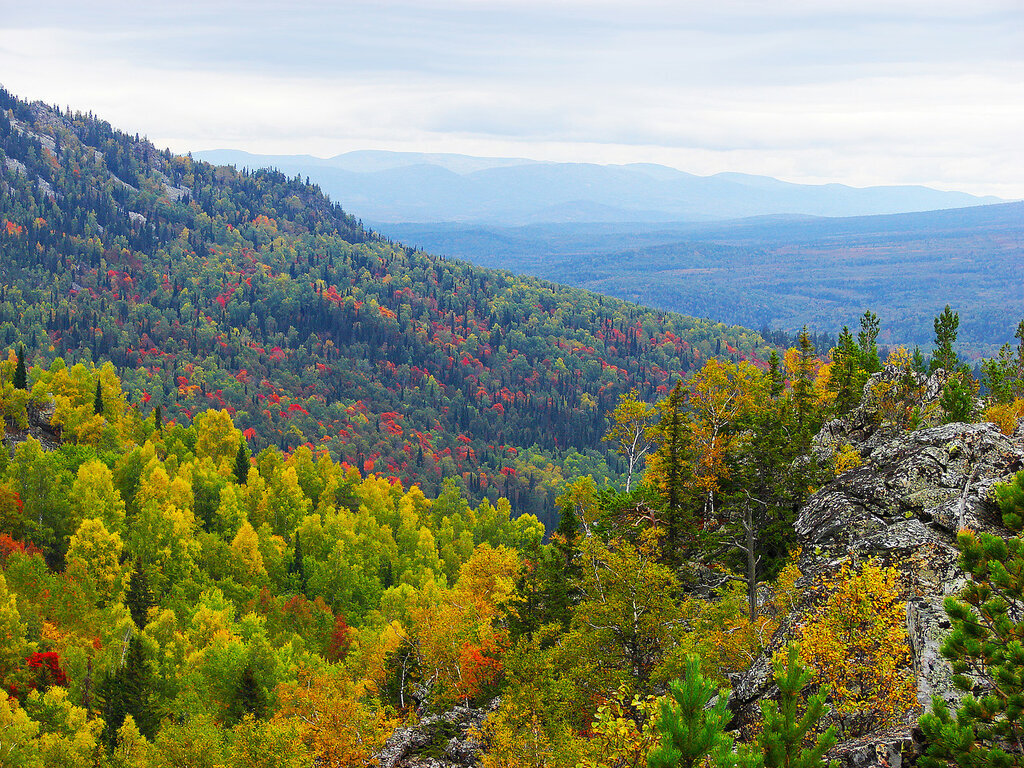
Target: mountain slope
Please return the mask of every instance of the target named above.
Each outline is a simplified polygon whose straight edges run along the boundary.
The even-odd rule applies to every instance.
[[[507,225],[557,221],[636,221],[717,220],[769,214],[799,214],[823,216],[850,216],[948,208],[1000,202],[996,199],[913,186],[855,188],[839,184],[801,185],[764,177],[733,173],[702,177],[654,164],[606,165],[579,163],[550,163],[504,158],[487,158],[419,153],[354,152],[327,159],[304,156],[260,156],[228,149],[196,153],[198,158],[250,168],[273,167],[290,174],[308,176],[335,199],[342,199],[362,219],[385,222],[477,222]]]
[[[205,407],[227,408],[255,448],[276,444],[289,449],[307,442],[363,470],[391,474],[434,491],[450,477],[474,497],[508,495],[518,510],[549,514],[563,471],[611,475],[601,444],[606,411],[633,386],[649,399],[717,350],[749,358],[763,342],[752,332],[651,310],[594,294],[432,256],[393,243],[365,230],[314,187],[273,171],[241,172],[162,152],[90,116],[67,114],[0,93],[0,242],[4,288],[0,292],[0,345],[24,344],[36,361],[53,357],[111,359],[131,397],[164,409],[164,418],[186,420]]]

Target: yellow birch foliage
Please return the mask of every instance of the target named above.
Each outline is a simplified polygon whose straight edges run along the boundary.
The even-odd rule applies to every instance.
[[[829,592],[826,602],[798,632],[801,660],[815,671],[818,680],[830,687],[832,700],[844,730],[851,736],[897,724],[906,712],[916,704],[916,687],[910,668],[909,647],[905,621],[907,603],[900,599],[899,570],[869,560],[857,569],[849,561],[843,564],[840,571],[821,585]]]
[[[991,406],[985,411],[985,419],[995,424],[1004,435],[1012,435],[1016,430],[1020,421],[1024,416],[1024,398],[1017,398],[1009,403],[998,403]]]

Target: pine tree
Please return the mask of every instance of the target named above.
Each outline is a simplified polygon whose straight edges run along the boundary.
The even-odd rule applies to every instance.
[[[958,334],[959,318],[958,313],[952,312],[950,307],[947,303],[943,312],[935,318],[933,323],[935,334],[935,349],[932,356],[930,367],[932,373],[941,368],[951,375],[958,369],[960,365],[958,356],[953,348]]]
[[[861,366],[869,376],[882,370],[882,365],[878,354],[876,341],[880,330],[880,323],[877,316],[869,310],[860,318],[861,329],[858,335],[858,343],[861,360]]]
[[[825,712],[826,691],[821,691],[810,697],[803,716],[798,716],[801,692],[811,680],[812,674],[799,660],[799,650],[794,644],[787,649],[786,661],[777,660],[774,665],[774,680],[779,689],[778,702],[764,701],[761,705],[764,721],[763,730],[758,739],[758,743],[764,768],[817,768],[828,765],[824,759],[825,753],[835,745],[837,738],[835,725],[831,727],[816,737],[813,746],[804,746],[809,734],[815,734],[817,726]]]
[[[683,679],[669,683],[669,694],[661,702],[657,728],[661,734],[661,743],[648,754],[648,768],[692,768],[702,764],[707,756],[719,759],[732,752],[733,739],[724,732],[731,716],[727,709],[728,690],[717,690],[713,682],[704,678],[700,670],[700,661],[696,655],[687,656]],[[713,707],[707,706],[717,694],[718,700]]]
[[[26,354],[24,344],[19,346],[17,353],[17,359],[13,382],[15,388],[27,390]]]
[[[941,697],[934,697],[931,711],[922,716],[919,723],[928,744],[925,755],[918,760],[924,768],[938,768],[953,765],[1001,768],[1024,765],[1024,756],[1020,748],[1024,735],[1024,650],[1019,638],[1024,637],[1024,542],[1019,535],[1008,540],[989,534],[964,530],[958,537],[962,566],[971,579],[956,598],[947,598],[944,605],[952,626],[940,650],[953,667],[953,685],[966,694],[955,717]],[[1018,534],[1024,525],[1024,473],[1019,473],[1012,483],[996,487],[996,496],[1003,513],[1003,523]]]
[[[244,438],[239,440],[239,445],[235,460],[235,467],[234,469],[236,481],[239,485],[243,485],[247,483],[248,473],[251,465],[249,452]]]

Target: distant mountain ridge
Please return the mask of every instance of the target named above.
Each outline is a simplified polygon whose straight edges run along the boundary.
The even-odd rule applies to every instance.
[[[451,154],[356,151],[324,159],[306,155],[258,155],[235,150],[216,150],[194,153],[198,159],[244,168],[275,168],[289,175],[307,176],[333,198],[345,201],[347,210],[364,219],[382,222],[456,222],[515,225],[540,223],[712,221],[764,215],[860,216],[954,208],[1003,202],[1000,198],[937,190],[921,186],[883,186],[856,188],[840,184],[806,185],[740,173],[724,173],[702,177],[657,164],[606,165],[546,162],[515,158],[485,158]]]

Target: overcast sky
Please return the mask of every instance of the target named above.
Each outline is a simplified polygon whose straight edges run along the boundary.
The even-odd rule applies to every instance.
[[[0,0],[0,83],[19,96],[92,111],[124,130],[144,135],[178,152],[230,147],[255,152],[329,156],[356,149],[416,150],[601,163],[658,162],[701,175],[733,170],[807,182],[836,181],[857,185],[912,183],[1024,199],[1024,0],[857,0],[696,1],[470,0],[387,2],[265,2],[106,0]]]

